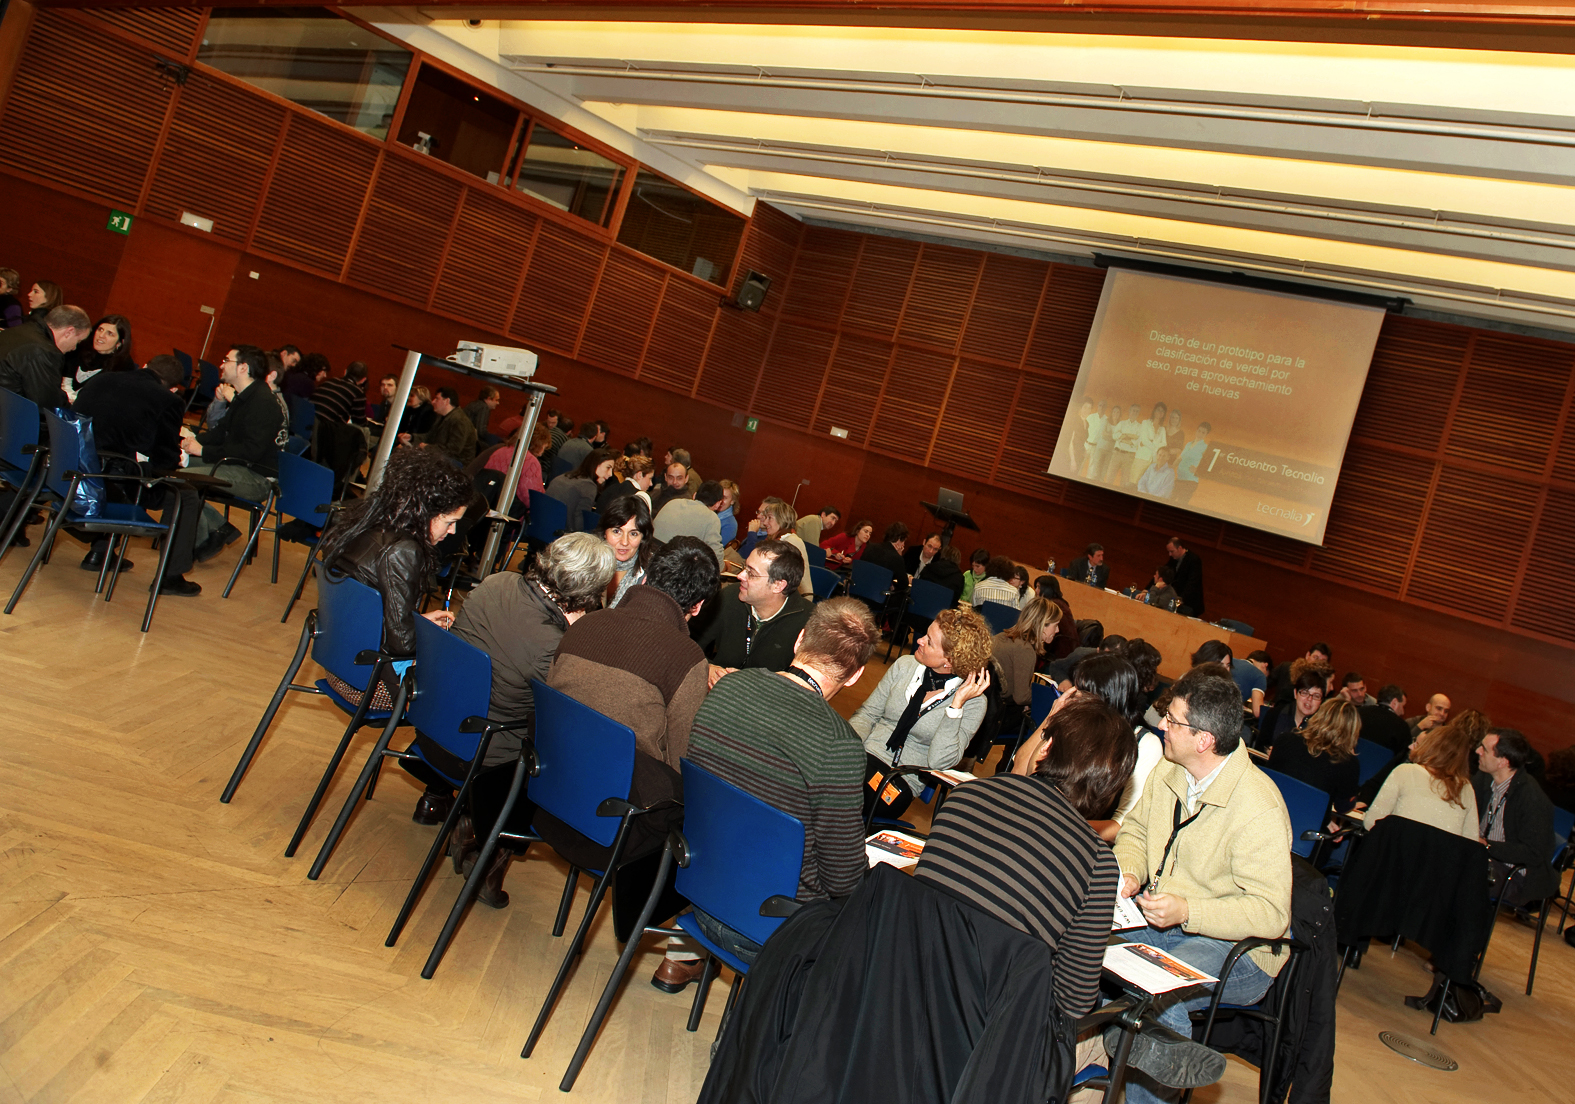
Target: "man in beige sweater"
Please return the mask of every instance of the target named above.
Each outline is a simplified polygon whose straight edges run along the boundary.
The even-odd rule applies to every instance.
[[[1174,697],[1163,722],[1166,760],[1150,774],[1142,796],[1123,824],[1113,847],[1123,873],[1121,896],[1135,896],[1149,927],[1123,933],[1126,939],[1158,947],[1216,976],[1234,942],[1250,936],[1283,937],[1290,923],[1292,834],[1286,806],[1275,784],[1253,765],[1239,739],[1242,711],[1239,689],[1217,664],[1195,668],[1175,684]],[[1186,1051],[1144,1033],[1135,1042],[1131,1064],[1156,1075],[1157,1081],[1136,1073],[1126,1085],[1129,1104],[1171,1099],[1157,1082],[1187,1084],[1184,1071],[1165,1068],[1188,1059]],[[1260,1000],[1287,959],[1266,949],[1250,950],[1236,965],[1223,992],[1226,1003],[1253,1004]],[[1209,995],[1176,1001],[1161,1011],[1159,1021],[1190,1039],[1189,1011],[1207,1006]]]

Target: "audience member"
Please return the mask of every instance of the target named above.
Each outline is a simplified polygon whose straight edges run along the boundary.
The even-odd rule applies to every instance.
[[[963,574],[956,565],[942,555],[942,540],[939,532],[932,532],[925,537],[922,545],[905,549],[904,568],[912,580],[924,579],[944,587],[952,593],[952,603],[956,602],[964,585]]]
[[[296,367],[301,364],[303,357],[298,347],[293,344],[285,344],[271,352],[280,359],[281,369],[287,371]]]
[[[311,399],[318,418],[343,424],[360,423],[366,421],[366,383],[369,368],[363,361],[353,361],[347,366],[345,376],[326,379],[314,389]]]
[[[1429,731],[1444,724],[1448,721],[1452,705],[1450,699],[1442,693],[1436,693],[1429,698],[1423,714],[1406,719],[1412,733],[1415,734]]]
[[[936,816],[914,874],[1021,931],[1044,940],[1055,953],[1054,992],[1058,1009],[1072,1018],[1086,1014],[1096,1003],[1103,954],[1115,901],[1119,869],[1110,849],[1090,830],[1088,822],[1108,816],[1131,773],[1136,754],[1126,721],[1110,706],[1093,700],[1075,702],[1049,719],[1029,775],[1001,774],[956,788]]]
[[[315,390],[320,373],[325,377],[329,369],[329,362],[324,354],[314,353],[302,357],[299,353],[294,353],[294,360],[287,358],[291,355],[286,351],[294,347],[282,347],[278,352],[283,373],[280,383],[281,392],[292,398],[310,399]]]
[[[1319,668],[1307,667],[1293,680],[1291,704],[1289,708],[1279,711],[1270,734],[1269,744],[1277,742],[1284,733],[1300,731],[1311,717],[1323,703],[1326,677]]]
[[[577,468],[588,454],[595,449],[604,447],[606,436],[597,420],[587,419],[581,425],[578,436],[565,441],[557,453],[557,461],[570,470]]]
[[[893,578],[893,585],[884,609],[894,616],[906,600],[908,581],[905,562],[903,558],[910,532],[906,524],[895,520],[887,526],[880,542],[870,542],[864,546],[860,560],[891,571]],[[875,614],[878,622],[885,622],[884,611],[876,610]]]
[[[766,540],[781,540],[796,549],[807,568],[808,554],[803,542],[794,530],[797,518],[793,506],[776,496],[768,496],[762,503],[757,513],[757,519],[750,524],[751,534],[739,545],[739,555],[747,557],[758,544]],[[798,586],[799,593],[813,597],[812,582],[806,569]]]
[[[1356,748],[1361,726],[1357,707],[1344,698],[1336,697],[1322,704],[1300,731],[1300,740],[1292,733],[1275,742],[1268,761],[1269,768],[1303,782],[1331,798],[1331,812],[1342,813],[1350,810],[1356,801],[1360,782],[1360,764]]]
[[[964,585],[959,598],[959,604],[972,605],[972,597],[975,586],[986,577],[988,563],[992,557],[988,550],[982,547],[975,549],[970,558],[969,569],[963,573]]]
[[[369,424],[379,429],[387,423],[397,392],[398,378],[394,376],[383,376],[379,383],[379,401],[373,405],[369,400],[366,411],[366,417]]]
[[[534,430],[530,445],[522,462],[519,480],[516,489],[516,499],[520,506],[528,508],[530,492],[545,493],[540,458],[550,443],[550,431],[545,426],[537,425]],[[492,450],[485,461],[482,469],[504,473],[511,469],[515,450],[518,446],[518,434],[522,427],[522,423],[508,442]],[[499,509],[505,508],[500,504]]]
[[[671,462],[675,462],[683,466],[686,472],[687,484],[687,490],[692,495],[697,494],[700,485],[705,481],[695,468],[690,453],[687,449],[675,447],[671,451]]]
[[[1233,658],[1231,666],[1231,674],[1242,694],[1243,704],[1255,719],[1259,717],[1265,700],[1270,662],[1269,652],[1257,650],[1248,654],[1246,658]]]
[[[555,408],[546,410],[546,422],[552,435],[552,442],[543,458],[543,471],[549,474],[555,469],[558,452],[567,441],[574,427],[574,421]]]
[[[531,403],[528,398],[521,406],[518,412],[502,420],[498,425],[495,432],[501,437],[506,439],[512,436],[524,422],[529,412]],[[548,429],[549,443],[550,445],[550,429],[547,425],[546,416],[544,412],[538,419],[538,425]]]
[[[1338,695],[1353,704],[1359,706],[1377,704],[1375,699],[1367,693],[1365,681],[1361,675],[1355,672],[1348,672],[1342,680]]]
[[[495,443],[495,440],[488,430],[489,419],[492,413],[501,403],[500,393],[495,386],[486,385],[481,388],[478,398],[465,406],[463,410],[464,415],[471,421],[475,429],[477,438],[482,444]]]
[[[710,657],[709,684],[714,687],[724,674],[747,667],[783,672],[792,661],[796,641],[815,605],[797,590],[807,567],[798,551],[783,540],[767,540],[758,545],[749,555],[735,583],[723,585],[715,614],[697,640]]]
[[[1392,684],[1382,687],[1374,704],[1360,705],[1358,710],[1362,726],[1360,738],[1377,744],[1396,754],[1406,751],[1413,738],[1408,726],[1403,718],[1406,705],[1406,695],[1401,687]]]
[[[1478,711],[1468,710],[1451,721],[1420,734],[1410,752],[1409,761],[1394,768],[1366,811],[1363,819],[1369,829],[1387,815],[1397,815],[1475,840],[1480,839],[1478,811],[1470,776],[1470,756],[1488,732],[1488,719]]]
[[[146,367],[128,372],[99,373],[82,385],[74,410],[92,420],[96,445],[101,455],[113,452],[125,457],[146,456],[150,472],[174,472],[179,468],[181,429],[186,404],[181,394],[183,370],[173,356],[165,354],[152,358]],[[181,512],[173,533],[160,594],[190,597],[200,594],[202,586],[183,577],[191,569],[201,501],[188,483],[155,490],[151,498],[144,494],[140,501],[145,508],[162,509],[165,522],[171,521],[177,497]],[[81,565],[85,570],[100,570],[107,547],[107,539],[94,543]],[[106,492],[128,502],[132,485],[121,481],[106,482]],[[136,466],[107,460],[103,470],[125,474],[141,474]],[[131,566],[129,561],[122,560],[122,571]]]
[[[826,506],[817,514],[807,515],[799,518],[796,523],[795,530],[806,546],[819,546],[823,540],[830,536],[840,522],[841,512],[836,506]]]
[[[61,386],[65,353],[73,349],[91,334],[91,322],[81,307],[57,306],[41,317],[35,313],[22,323],[0,332],[0,388],[12,391],[36,403],[42,411],[60,408],[66,404],[66,397]]]
[[[1161,695],[1159,668],[1164,659],[1157,648],[1142,638],[1124,640],[1118,636],[1105,638],[1100,651],[1114,651],[1130,662],[1137,672],[1140,703],[1139,712],[1156,731],[1160,721],[1160,713],[1154,712],[1151,720],[1146,716],[1153,710]],[[1112,639],[1118,642],[1112,646]]]
[[[96,323],[90,335],[73,350],[64,355],[63,370],[73,386],[79,388],[90,379],[102,372],[127,372],[135,369],[136,365],[132,358],[130,322],[123,315],[111,314],[103,317]]]
[[[489,719],[510,724],[529,719],[535,713],[531,680],[547,678],[564,631],[588,612],[598,607],[614,571],[613,556],[606,544],[591,534],[578,533],[561,536],[539,553],[528,573],[493,572],[469,593],[453,624],[453,634],[487,653],[493,664]],[[504,806],[523,739],[520,730],[495,733],[472,787],[474,820],[469,812],[458,818],[448,847],[457,873],[467,873],[480,847],[476,825],[487,832]],[[500,846],[482,884],[478,899],[494,908],[506,907],[510,898],[500,887],[512,852]],[[468,765],[419,732],[412,748],[450,777],[464,778]],[[451,793],[445,778],[418,762],[400,761],[431,789]],[[505,829],[517,831],[528,829],[534,810],[527,800],[519,800]]]
[[[394,429],[404,443],[412,443],[412,439],[429,432],[437,420],[438,416],[432,404],[432,393],[426,386],[418,384],[411,388],[406,405]]]
[[[1291,684],[1295,676],[1292,671],[1292,661],[1286,661],[1275,667],[1269,676],[1267,696],[1269,702],[1278,707],[1284,705],[1292,688]],[[1310,645],[1301,662],[1320,668],[1326,668],[1330,666],[1332,658],[1332,649],[1325,643],[1320,642]]]
[[[478,444],[475,428],[471,421],[458,406],[458,393],[453,387],[442,387],[431,397],[431,409],[436,417],[430,429],[424,433],[409,435],[401,433],[401,440],[406,444],[414,442],[421,447],[435,449],[463,466],[475,457]]]
[[[688,497],[690,493],[689,489],[688,470],[683,464],[672,462],[665,466],[662,485],[656,489],[653,501],[653,509],[658,515],[668,502],[676,498]]]
[[[719,565],[724,557],[717,511],[724,495],[720,483],[710,482],[701,485],[698,497],[690,496],[686,487],[682,492],[667,500],[655,517],[654,526],[656,540],[666,543],[682,534],[701,540],[711,549]]]
[[[690,638],[688,621],[717,589],[718,565],[708,546],[683,535],[652,555],[644,584],[631,588],[616,608],[592,612],[569,627],[563,636],[548,681],[551,686],[634,730],[637,749],[628,799],[640,807],[663,807],[633,820],[624,855],[629,860],[659,850],[669,831],[681,822],[680,758],[687,753],[694,717],[707,692],[707,663],[701,647]],[[610,852],[544,811],[537,811],[533,826],[564,858],[584,869],[605,869]]]
[[[1085,547],[1084,555],[1074,560],[1063,569],[1063,576],[1091,587],[1102,589],[1106,587],[1110,569],[1105,563],[1105,549],[1101,544],[1091,543]]]
[[[26,313],[19,298],[21,279],[18,272],[11,268],[0,268],[0,329],[6,329],[21,324]]]
[[[220,366],[221,381],[236,393],[222,422],[199,434],[182,437],[181,448],[189,457],[185,470],[189,473],[210,475],[229,483],[232,495],[259,503],[270,494],[269,477],[277,473],[278,437],[288,422],[266,381],[268,370],[266,355],[254,345],[231,346]],[[208,504],[202,511],[197,524],[195,557],[199,563],[209,561],[241,536],[239,529],[228,523],[218,509]]]
[[[1023,603],[1016,625],[992,637],[992,656],[1000,676],[1002,697],[1020,707],[1017,717],[1002,718],[1000,728],[1003,733],[1015,731],[1021,720],[1021,712],[1031,706],[1034,669],[1057,634],[1061,618],[1061,608],[1047,599],[1036,596]]]
[[[1194,667],[1207,664],[1215,665],[1221,668],[1226,676],[1233,677],[1232,673],[1234,661],[1232,651],[1227,643],[1218,639],[1206,641],[1195,650],[1189,661]]]
[[[1126,818],[1113,846],[1123,872],[1122,897],[1134,897],[1149,926],[1122,934],[1128,941],[1155,946],[1215,976],[1236,941],[1249,936],[1278,939],[1289,928],[1292,885],[1290,821],[1279,791],[1239,746],[1241,699],[1234,682],[1207,668],[1189,672],[1176,683],[1163,723],[1166,764],[1153,772],[1137,805]],[[1180,1087],[1213,1081],[1223,1070],[1223,1055],[1207,1081],[1195,1082],[1178,1077],[1168,1041],[1143,1033],[1133,1040],[1126,1096],[1134,1104],[1167,1098],[1159,1084]],[[1287,958],[1258,947],[1240,958],[1223,990],[1224,1001],[1249,1006],[1260,1001]],[[1189,1012],[1208,1005],[1210,993],[1186,989],[1161,998],[1160,1023],[1184,1039],[1190,1039]],[[1114,1054],[1122,1029],[1106,1031],[1106,1048]]]
[[[1156,568],[1149,587],[1134,596],[1148,605],[1174,612],[1183,603],[1174,586],[1176,574],[1174,568],[1168,563]]]
[[[953,609],[938,614],[912,654],[899,657],[850,720],[862,739],[868,758],[864,799],[866,814],[877,807],[884,816],[900,816],[922,787],[909,776],[879,786],[880,779],[893,767],[912,766],[945,770],[956,766],[985,716],[987,703],[983,695],[991,684],[988,665],[992,649],[988,625],[972,610]]]
[[[719,481],[724,491],[723,507],[717,512],[723,546],[732,545],[737,538],[738,532],[738,524],[736,514],[736,507],[740,497],[740,489],[738,484],[731,480],[725,479]]]
[[[1491,728],[1476,747],[1479,768],[1471,778],[1480,819],[1478,833],[1488,850],[1495,896],[1502,890],[1504,904],[1519,908],[1558,893],[1562,877],[1553,870],[1554,839],[1553,806],[1528,769],[1534,753],[1524,734],[1509,728]]]
[[[1175,571],[1174,587],[1180,597],[1184,612],[1191,616],[1201,618],[1204,613],[1204,593],[1201,560],[1197,554],[1188,549],[1185,538],[1178,536],[1172,536],[1165,547]]]
[[[1027,599],[1030,581],[1029,570],[1020,564],[1015,564],[1012,573],[1008,580],[1017,592],[1019,606]]]
[[[614,498],[638,495],[645,501],[648,511],[650,506],[649,491],[654,478],[654,466],[648,457],[641,454],[614,457],[613,475],[603,485],[597,497],[597,509],[604,509]]]
[[[873,535],[873,522],[867,519],[859,521],[847,531],[822,539],[821,546],[827,553],[828,564],[838,566],[846,566],[861,558],[865,549]]]
[[[585,511],[595,509],[600,488],[612,475],[613,457],[606,449],[597,449],[587,453],[576,470],[559,475],[549,483],[545,493],[550,497],[564,503],[568,514],[565,532],[580,532],[586,529]]]
[[[976,609],[985,602],[995,602],[1017,608],[1021,605],[1021,598],[1015,586],[1010,582],[1015,566],[1011,560],[1004,556],[997,555],[991,558],[986,568],[986,577],[975,583],[971,597],[972,604]]]
[[[42,324],[50,312],[63,305],[64,299],[62,291],[58,284],[47,280],[40,280],[32,284],[28,293],[28,318]]]
[[[1066,658],[1080,642],[1076,621],[1069,600],[1065,597],[1058,577],[1052,574],[1045,574],[1034,578],[1034,591],[1038,596],[1054,602],[1061,611],[1060,621],[1055,639],[1037,668],[1041,670],[1048,665],[1048,660]]]
[[[720,680],[696,712],[689,748],[690,761],[800,821],[806,830],[797,899],[805,902],[846,896],[859,886],[867,869],[860,791],[864,775],[864,756],[857,733],[827,702],[860,678],[880,635],[865,605],[853,599],[831,599],[814,607],[797,638],[787,667],[774,674],[761,669],[740,670]],[[697,909],[696,918],[706,936],[752,966],[760,946]],[[673,970],[665,961],[659,973]]]
[[[600,515],[603,537],[615,556],[615,574],[608,587],[606,608],[615,608],[631,588],[644,582],[650,559],[657,546],[653,536],[653,525],[645,501],[640,496],[633,495],[613,500]]]

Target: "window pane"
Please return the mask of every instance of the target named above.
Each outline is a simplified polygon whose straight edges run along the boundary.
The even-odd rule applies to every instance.
[[[618,242],[723,287],[745,226],[745,218],[644,169],[640,169],[618,231]]]
[[[430,65],[423,65],[416,75],[397,141],[498,184],[506,153],[520,115],[518,109]]]
[[[313,8],[219,9],[213,11],[197,56],[198,60],[253,85],[379,138],[385,140],[412,57],[408,50],[327,11]]]
[[[529,144],[515,180],[515,187],[522,192],[565,211],[599,224],[605,224],[623,173],[622,167],[594,152],[578,145],[537,122],[532,129]]]

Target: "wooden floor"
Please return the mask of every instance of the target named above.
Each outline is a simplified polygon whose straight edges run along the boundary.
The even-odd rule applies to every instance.
[[[294,824],[340,726],[332,708],[294,694],[231,806],[217,796],[290,655],[312,592],[286,627],[278,620],[304,551],[286,545],[280,586],[269,586],[265,562],[248,567],[230,601],[218,599],[230,563],[221,559],[193,573],[207,590],[198,600],[164,599],[150,634],[137,631],[154,557],[143,542],[113,604],[96,601],[76,542],[65,539],[14,615],[0,618],[0,656],[7,695],[0,735],[6,768],[0,775],[0,1104],[159,1102],[502,1102],[557,1098],[557,1081],[617,952],[608,924],[602,924],[532,1060],[517,1056],[562,947],[548,932],[564,868],[534,853],[510,869],[508,910],[474,909],[433,981],[418,973],[460,882],[445,868],[396,948],[382,946],[388,927],[434,831],[410,822],[418,787],[391,769],[317,883],[305,873],[354,772],[345,770],[299,856],[282,857]],[[1473,1025],[1442,1025],[1436,1042],[1462,1065],[1458,1073],[1433,1072],[1388,1051],[1375,1037],[1384,1028],[1426,1037],[1428,1019],[1399,1001],[1427,986],[1419,957],[1380,949],[1347,978],[1341,997],[1335,1101],[1357,1103],[1575,1099],[1575,952],[1557,938],[1544,941],[1535,1000],[1523,996],[1531,934],[1510,923],[1495,936],[1483,978],[1504,999],[1504,1012]],[[699,1034],[684,1031],[689,996],[667,996],[646,984],[659,950],[641,955],[574,1092],[582,1102],[693,1101],[702,1081],[724,991],[719,985]],[[1254,1100],[1255,1072],[1234,1059],[1225,1083],[1197,1094],[1200,1103]],[[27,560],[15,550],[0,565],[0,591],[10,593]],[[838,704],[846,713],[879,680],[877,671]]]

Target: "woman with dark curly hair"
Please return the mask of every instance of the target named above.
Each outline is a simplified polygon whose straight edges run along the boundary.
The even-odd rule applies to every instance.
[[[938,614],[912,654],[897,658],[872,694],[849,720],[864,742],[870,779],[876,778],[897,765],[946,770],[956,765],[984,719],[987,703],[983,695],[992,683],[987,666],[993,649],[989,627],[980,614],[968,609],[950,609]],[[865,786],[865,815],[878,803],[883,816],[900,816],[921,786],[907,776],[876,791]]]
[[[116,372],[133,370],[136,366],[132,360],[130,323],[123,315],[109,314],[100,319],[89,336],[64,358],[64,374],[73,379],[74,386],[79,387],[101,371]]]
[[[645,582],[646,568],[657,545],[653,535],[654,527],[647,505],[640,495],[628,495],[613,499],[601,513],[602,536],[615,555],[615,574],[608,586],[606,608],[616,607],[630,588]]]
[[[476,493],[470,481],[443,456],[430,450],[401,448],[390,456],[381,481],[372,493],[339,511],[322,539],[321,558],[327,572],[335,576],[349,576],[379,591],[383,599],[384,619],[381,649],[399,660],[408,661],[415,651],[415,620],[426,580],[437,565],[435,546],[455,531],[455,526]],[[423,615],[445,629],[452,624],[453,614],[439,609]],[[373,706],[386,709],[393,705],[385,684],[375,689]],[[354,701],[360,697],[356,690],[329,676],[337,691]]]

